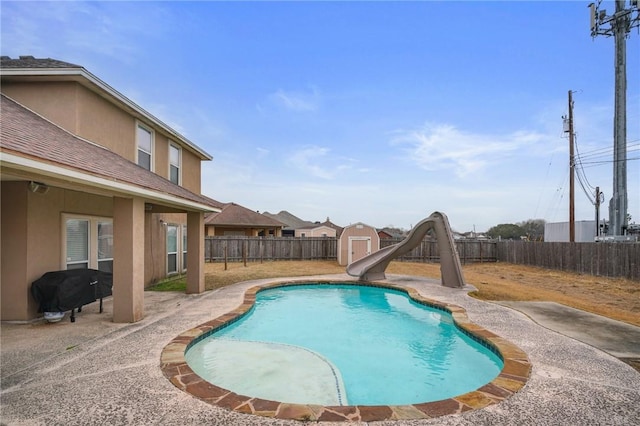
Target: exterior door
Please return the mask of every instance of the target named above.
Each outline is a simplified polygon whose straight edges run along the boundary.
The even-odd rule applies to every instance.
[[[371,237],[349,237],[348,263],[351,263],[360,259],[371,253]]]

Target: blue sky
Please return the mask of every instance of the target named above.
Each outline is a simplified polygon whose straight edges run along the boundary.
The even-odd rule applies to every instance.
[[[569,199],[568,139],[563,133],[562,116],[568,113],[567,92],[573,89],[576,136],[588,185],[599,186],[606,196],[600,212],[607,218],[612,189],[614,39],[590,36],[588,1],[302,2],[1,2],[1,55],[48,57],[79,64],[186,136],[215,158],[203,164],[202,193],[223,202],[232,201],[259,212],[286,210],[306,220],[323,221],[328,217],[339,226],[362,222],[378,227],[395,226],[407,229],[436,210],[446,213],[454,230],[483,232],[494,225],[536,219],[567,222]],[[634,29],[627,42],[628,174],[629,214],[640,223],[640,35]],[[593,220],[594,208],[576,180],[576,220]],[[603,2],[607,11],[614,11],[613,2]]]

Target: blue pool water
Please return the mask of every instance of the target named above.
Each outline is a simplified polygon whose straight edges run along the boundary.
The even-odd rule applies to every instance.
[[[416,303],[403,292],[384,288],[348,285],[311,284],[270,289],[258,293],[254,309],[238,321],[216,332],[189,348],[185,356],[192,369],[206,380],[237,393],[278,401],[327,405],[401,405],[440,400],[475,390],[494,379],[501,371],[503,364],[500,357],[457,329],[448,313]],[[337,392],[327,401],[324,394]]]

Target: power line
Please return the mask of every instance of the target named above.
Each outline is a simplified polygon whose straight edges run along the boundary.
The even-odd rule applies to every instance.
[[[575,147],[577,155],[576,158],[575,163],[578,167],[578,177],[580,180],[580,174],[582,174],[582,176],[587,185],[595,191],[595,187],[594,187],[589,183],[583,168],[582,165],[581,157],[579,152],[577,138],[577,134],[575,137]],[[584,183],[580,181],[581,185]],[[584,189],[584,184],[583,186],[583,191]]]
[[[596,157],[609,156],[613,151],[613,147],[609,147],[605,148],[601,148],[594,150],[586,151],[582,154],[578,156],[583,159],[592,157]],[[635,147],[640,147],[640,140],[634,140],[627,144],[627,150],[633,150],[637,148]],[[637,141],[639,143],[633,143]]]

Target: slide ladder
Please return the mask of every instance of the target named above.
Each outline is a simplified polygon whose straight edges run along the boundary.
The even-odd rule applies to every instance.
[[[386,247],[347,265],[346,271],[349,275],[358,277],[363,281],[381,280],[386,278],[385,271],[389,263],[393,260],[404,255],[420,244],[429,230],[434,228],[436,235],[440,258],[441,275],[442,285],[447,287],[458,288],[464,287],[464,281],[460,261],[456,249],[447,216],[440,212],[435,212],[415,225],[406,238],[399,243]]]

